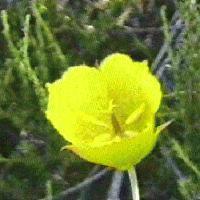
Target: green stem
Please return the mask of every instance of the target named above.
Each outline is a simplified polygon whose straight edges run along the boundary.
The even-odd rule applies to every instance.
[[[140,200],[139,193],[139,189],[137,179],[135,168],[134,166],[132,170],[131,168],[128,172],[131,185],[132,195],[133,200]]]

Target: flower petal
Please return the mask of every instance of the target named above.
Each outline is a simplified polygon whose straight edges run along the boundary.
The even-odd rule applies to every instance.
[[[69,68],[62,78],[56,81],[48,86],[49,94],[48,108],[46,113],[48,118],[61,135],[67,140],[76,144],[81,142],[93,140],[93,138],[99,134],[107,132],[112,132],[112,128],[111,124],[110,113],[105,111],[109,111],[110,107],[110,101],[107,94],[107,87],[99,70],[85,66],[75,67]]]
[[[130,124],[134,123],[135,121],[139,119],[144,111],[145,107],[145,104],[144,103],[142,104],[132,113],[131,113],[130,117],[129,115],[125,122],[125,124],[129,125]]]
[[[104,76],[106,80],[108,85],[108,89],[110,97],[113,101],[114,105],[116,105],[115,111],[117,117],[121,124],[125,124],[125,122],[130,115],[139,107],[143,104],[145,104],[145,109],[146,111],[142,117],[143,119],[148,118],[158,110],[160,104],[161,98],[161,94],[160,85],[157,79],[150,72],[147,65],[147,62],[137,62],[133,61],[129,56],[122,54],[117,53],[109,56],[100,64],[100,69]]]
[[[154,132],[153,125],[150,125],[149,127],[145,129],[146,130],[142,132],[131,138],[121,138],[117,140],[103,146],[97,147],[92,147],[88,145],[81,146],[71,145],[65,147],[65,149],[68,149],[72,151],[81,157],[91,162],[108,166],[116,168],[120,170],[127,170],[141,161],[146,155],[150,153],[153,148],[155,144],[157,139],[157,135]]]

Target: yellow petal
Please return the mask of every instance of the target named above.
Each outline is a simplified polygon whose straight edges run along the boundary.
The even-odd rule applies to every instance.
[[[127,119],[141,104],[145,104],[145,112],[143,119],[145,119],[145,116],[151,117],[152,114],[155,114],[159,107],[161,99],[161,94],[160,85],[156,77],[151,74],[149,70],[146,62],[137,62],[133,61],[129,56],[122,54],[113,54],[107,57],[100,65],[100,69],[104,76],[107,82],[108,86],[109,95],[113,102],[116,106],[115,110],[115,114],[120,122],[120,124],[125,124]],[[142,122],[141,125],[146,123]]]
[[[74,144],[92,140],[99,134],[107,132],[112,132],[112,128],[111,123],[110,114],[102,111],[109,110],[110,102],[108,98],[107,91],[107,86],[99,70],[85,66],[75,67],[69,68],[62,78],[58,80],[53,83],[48,85],[49,95],[48,107],[46,113],[48,118],[61,135],[67,140],[74,143]]]
[[[120,170],[127,170],[141,161],[146,155],[150,153],[155,144],[157,139],[157,135],[153,132],[153,126],[152,124],[142,132],[138,134],[131,138],[121,138],[103,146],[98,147],[94,147],[87,145],[78,146],[74,145],[64,147],[72,151],[78,155],[82,158],[86,159],[87,161],[112,167],[113,167]]]
[[[131,114],[127,119],[126,118],[125,124],[128,125],[135,122],[137,120],[139,119],[137,118],[140,118],[142,113],[143,113],[145,108],[145,104],[144,103],[142,104],[132,113]]]

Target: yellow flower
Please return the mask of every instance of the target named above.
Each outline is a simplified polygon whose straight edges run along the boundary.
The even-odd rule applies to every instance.
[[[108,166],[123,170],[127,170],[141,161],[153,149],[160,131],[165,125],[155,129],[155,114],[159,107],[162,95],[159,82],[150,72],[146,62],[136,62],[126,55],[117,53],[109,56],[102,62],[99,68],[93,68],[86,66],[82,66],[72,67],[67,70],[61,78],[53,83],[48,85],[49,94],[48,107],[46,113],[47,117],[62,136],[72,144],[64,147],[71,150],[83,158],[91,162]]]

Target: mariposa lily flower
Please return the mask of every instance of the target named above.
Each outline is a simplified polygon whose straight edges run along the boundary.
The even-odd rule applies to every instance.
[[[61,79],[57,80],[53,83],[48,85],[49,96],[47,109],[46,113],[47,117],[60,134],[71,144],[63,147],[72,151],[88,161],[122,170],[128,170],[134,165],[140,162],[143,158],[149,154],[155,145],[160,131],[165,125],[158,128],[155,127],[155,114],[159,108],[162,94],[159,81],[150,72],[146,61],[142,62],[133,61],[129,56],[122,54],[116,53],[105,58],[98,68],[94,68],[83,65],[81,66],[70,67],[63,75]]]

